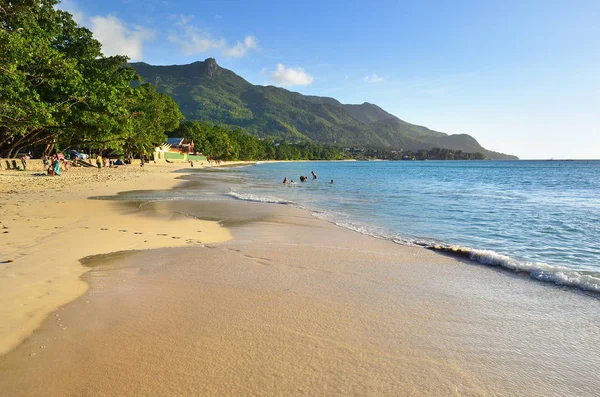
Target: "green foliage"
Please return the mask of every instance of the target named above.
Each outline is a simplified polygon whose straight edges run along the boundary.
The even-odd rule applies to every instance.
[[[155,147],[165,141],[166,137],[165,131],[169,131],[178,127],[180,121],[183,117],[176,103],[168,96],[157,92],[150,84],[144,84],[135,88],[133,96],[130,103],[127,108],[131,118],[131,124],[127,134],[122,134],[123,146],[126,155],[140,154],[141,155],[149,155],[153,152]]]
[[[103,57],[101,51],[101,45],[88,29],[78,26],[69,13],[56,9],[58,0],[26,0],[14,1],[0,0],[0,157],[12,157],[25,148],[47,153],[58,147],[65,149],[72,146],[78,146],[93,150],[113,149],[142,154],[147,153],[151,146],[162,142],[165,130],[175,128],[182,116],[176,104],[167,95],[157,93],[149,84],[132,89],[131,82],[138,79],[135,70],[124,66],[127,60],[125,56]]]
[[[460,150],[455,150],[444,148],[420,149],[416,151],[399,151],[384,149],[360,149],[357,148],[348,150],[349,154],[354,158],[359,160],[370,159],[397,160],[485,160],[486,156],[482,153],[478,152],[472,153],[464,152]]]
[[[468,153],[461,150],[455,150],[443,148],[434,148],[432,149],[420,149],[416,151],[405,151],[375,150],[373,149],[360,151],[352,153],[354,157],[361,159],[375,158],[385,160],[485,160],[486,156],[482,153]]]
[[[179,137],[194,141],[195,150],[214,159],[233,160],[336,160],[343,159],[343,149],[336,147],[307,142],[295,144],[291,144],[284,142],[276,143],[271,139],[264,139],[258,138],[239,128],[228,128],[222,125],[212,125],[196,121],[187,121],[180,124],[178,128],[168,133],[169,137]]]

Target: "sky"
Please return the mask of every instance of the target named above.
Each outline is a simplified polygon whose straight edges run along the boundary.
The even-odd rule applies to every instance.
[[[302,1],[96,0],[63,0],[59,7],[70,12],[78,23],[90,29],[102,44],[104,55],[126,54],[132,60],[157,65],[184,64],[213,57],[219,65],[233,71],[253,84],[274,85],[304,94],[334,97],[344,103],[374,103],[405,121],[450,134],[466,133],[476,138],[485,148],[529,159],[569,158],[600,159],[600,1],[596,0],[508,0],[398,1],[306,0]]]

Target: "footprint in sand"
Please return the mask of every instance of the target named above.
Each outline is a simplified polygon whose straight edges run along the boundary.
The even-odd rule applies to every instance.
[[[134,232],[134,234],[140,235],[144,233],[141,232]]]
[[[181,237],[172,236],[171,238],[174,239],[180,239]]]
[[[122,229],[120,230],[118,231],[120,232],[127,232],[127,230]]]
[[[104,228],[99,229],[105,231],[110,229]]]

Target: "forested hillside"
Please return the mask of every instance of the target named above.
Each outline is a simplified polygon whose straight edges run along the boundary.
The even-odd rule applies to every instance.
[[[436,147],[474,153],[479,152],[492,159],[515,159],[516,157],[491,151],[484,148],[471,136],[464,134],[450,135],[406,122],[372,104],[345,105],[332,98],[301,95],[278,87],[253,85],[231,71],[220,67],[212,57],[202,62],[196,62],[186,65],[154,66],[143,63],[130,63],[142,77],[159,91],[170,95],[179,105],[186,119],[242,127],[258,137],[268,137],[289,142],[316,142],[324,144],[403,150],[430,149]]]

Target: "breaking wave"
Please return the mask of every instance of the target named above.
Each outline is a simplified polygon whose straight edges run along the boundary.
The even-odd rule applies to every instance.
[[[448,253],[454,256],[464,257],[485,265],[499,267],[519,273],[525,273],[535,280],[552,283],[559,286],[565,286],[577,288],[586,291],[600,293],[600,274],[593,272],[589,272],[571,269],[565,267],[552,265],[540,262],[519,261],[491,250],[482,250],[450,245],[430,245],[426,248],[437,251]]]
[[[531,278],[539,281],[552,283],[558,286],[566,286],[600,294],[600,274],[595,272],[589,272],[551,265],[540,262],[519,261],[491,250],[483,250],[438,243],[432,240],[412,238],[398,235],[391,236],[378,228],[348,221],[336,220],[332,213],[313,211],[313,216],[327,221],[344,228],[380,239],[386,239],[398,244],[407,246],[422,247],[436,251],[444,252],[453,256],[464,258],[487,266],[498,267],[518,273],[528,274]]]
[[[408,246],[421,247],[477,262],[483,265],[494,267],[499,267],[506,270],[529,275],[532,279],[557,285],[570,287],[600,294],[600,273],[589,271],[576,270],[561,266],[552,265],[541,262],[520,261],[510,257],[491,250],[476,249],[443,243],[434,240],[414,238],[393,234],[383,228],[372,225],[368,225],[346,219],[343,213],[337,213],[330,211],[317,211],[303,206],[292,201],[283,199],[278,197],[248,193],[239,193],[231,191],[225,195],[240,200],[256,202],[289,205],[310,210],[313,216],[350,230],[376,238],[388,240],[398,244]]]

